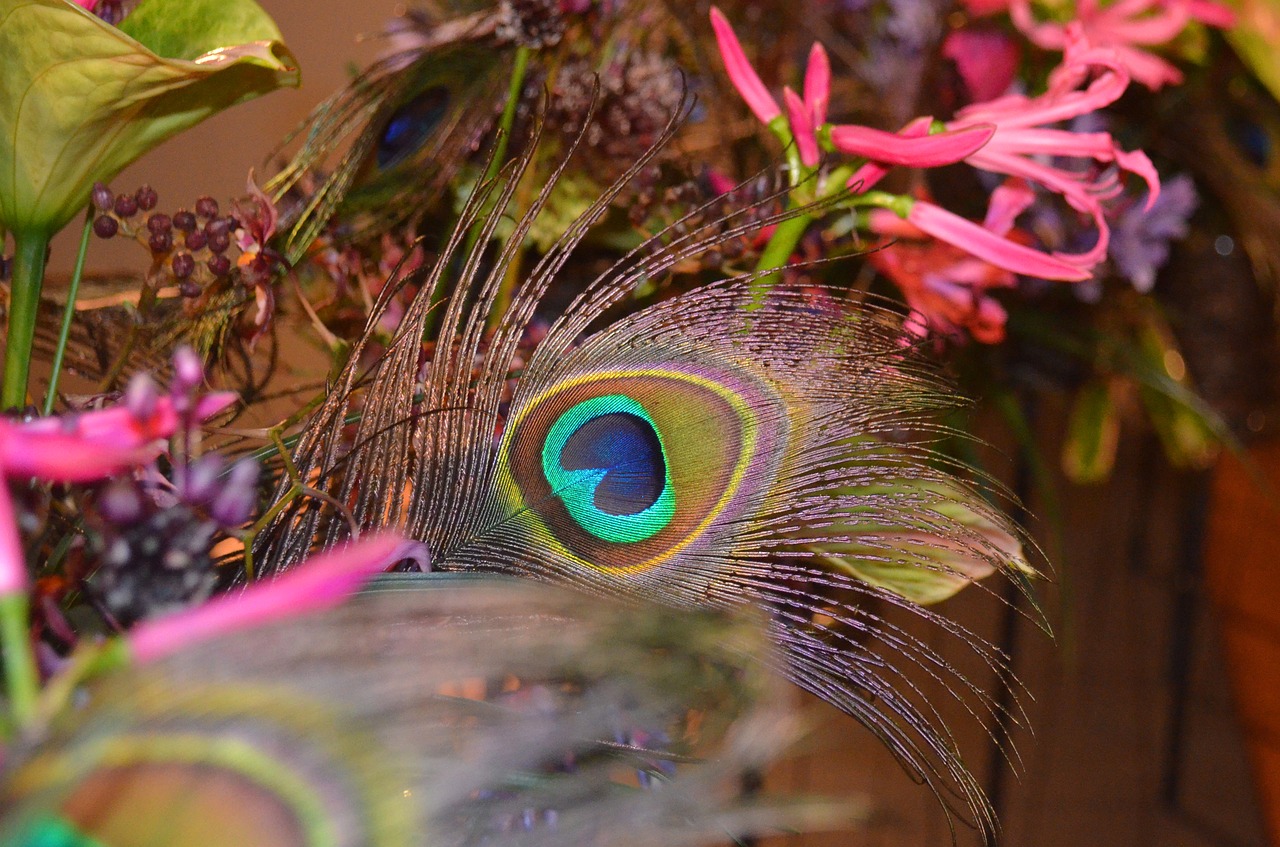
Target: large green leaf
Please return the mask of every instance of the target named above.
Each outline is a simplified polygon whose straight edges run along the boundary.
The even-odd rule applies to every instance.
[[[0,226],[16,231],[52,234],[85,205],[93,182],[109,179],[144,152],[220,110],[283,86],[295,86],[300,82],[295,60],[283,44],[277,26],[253,0],[144,0],[117,29],[67,0],[0,0],[0,187]]]

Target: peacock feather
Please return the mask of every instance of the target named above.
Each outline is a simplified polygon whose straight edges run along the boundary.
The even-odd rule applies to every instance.
[[[173,654],[90,675],[67,704],[6,756],[0,790],[0,845],[7,847],[244,847],[398,847],[402,845],[695,844],[830,819],[835,807],[813,803],[772,804],[741,798],[734,788],[739,773],[776,755],[795,729],[775,685],[752,658],[767,650],[758,622],[745,618],[584,602],[573,592],[521,582],[414,575],[389,578],[333,609],[217,635]]]
[[[511,574],[570,585],[596,596],[626,598],[690,611],[754,606],[766,612],[777,664],[792,680],[858,719],[942,799],[955,798],[983,829],[995,826],[988,804],[933,705],[918,692],[920,676],[938,683],[978,716],[997,709],[976,685],[946,663],[932,647],[877,610],[892,606],[930,622],[995,667],[1003,661],[998,651],[923,606],[997,570],[1020,582],[1029,572],[1019,531],[932,444],[943,432],[934,418],[955,404],[948,387],[919,351],[903,341],[898,315],[874,303],[815,289],[762,291],[753,278],[725,280],[614,319],[635,288],[718,243],[779,221],[744,209],[704,227],[675,225],[587,283],[564,280],[562,270],[572,251],[622,189],[621,181],[603,193],[522,279],[499,315],[492,316],[503,279],[555,184],[550,180],[493,256],[464,248],[472,228],[486,245],[501,216],[481,209],[506,210],[529,160],[527,155],[475,195],[434,267],[412,280],[421,286],[380,362],[366,374],[359,364],[374,323],[303,434],[293,458],[300,477],[327,499],[294,498],[259,538],[254,559],[266,577],[287,570],[314,549],[341,543],[351,527],[394,527],[428,543],[438,570]],[[526,335],[553,285],[579,290],[529,352]],[[434,355],[425,358],[421,340],[434,331]],[[639,172],[655,154],[652,150],[627,175]],[[297,494],[286,481],[279,496]]]

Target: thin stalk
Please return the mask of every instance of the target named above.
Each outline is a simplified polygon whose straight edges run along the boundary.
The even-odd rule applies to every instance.
[[[14,233],[16,247],[12,275],[5,357],[3,385],[0,389],[0,409],[25,407],[26,403],[30,360],[49,237],[42,231],[20,231]]]
[[[39,688],[35,659],[30,639],[28,602],[24,592],[18,592],[0,597],[0,642],[3,646],[4,673],[10,711],[14,726],[20,728],[25,726],[34,713]]]
[[[51,373],[42,413],[47,417],[51,414],[65,351],[75,310],[75,304],[84,267],[93,221],[93,211],[91,206],[87,212],[75,265],[67,294],[67,299],[57,344],[54,352]]]
[[[504,164],[518,106],[533,49],[523,46],[517,49],[505,104],[498,127],[498,134],[494,152],[484,175],[477,184],[477,188],[495,177]],[[468,235],[464,257],[469,257],[475,248],[483,228],[483,222],[477,219]]]
[[[810,214],[800,214],[779,223],[759,259],[757,265],[757,271],[780,269],[785,266],[805,232],[814,219]],[[759,304],[781,277],[780,271],[760,277],[752,282],[751,286],[755,301]]]

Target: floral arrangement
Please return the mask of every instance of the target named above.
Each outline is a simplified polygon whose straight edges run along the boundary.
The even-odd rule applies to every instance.
[[[1121,418],[1146,418],[1173,463],[1203,468],[1236,426],[1196,392],[1158,281],[1207,198],[1228,211],[1255,268],[1267,268],[1275,235],[1249,237],[1257,209],[1280,209],[1264,180],[1250,208],[1230,205],[1233,190],[1265,169],[1249,146],[1255,126],[1219,120],[1234,131],[1237,182],[1206,182],[1196,152],[1146,145],[1221,80],[1273,112],[1274,59],[1256,43],[1275,43],[1257,22],[1214,0],[965,0],[956,9],[926,0],[809,0],[797,14],[767,0],[738,0],[685,17],[654,7],[584,0],[507,0],[450,17],[412,8],[388,26],[386,56],[325,102],[243,198],[202,198],[168,212],[148,186],[118,192],[109,184],[127,163],[209,115],[298,80],[297,66],[268,15],[251,0],[0,0],[0,274],[8,285],[0,451],[0,619],[12,723],[30,722],[41,686],[87,636],[133,630],[129,643],[138,656],[167,656],[193,639],[345,596],[358,579],[416,551],[389,537],[376,538],[320,582],[261,591],[261,606],[202,605],[222,588],[255,578],[255,540],[298,497],[328,498],[290,460],[300,419],[325,399],[284,392],[291,403],[256,444],[228,436],[227,422],[271,396],[275,343],[282,332],[307,337],[337,373],[350,358],[376,361],[414,301],[416,272],[451,254],[452,223],[472,213],[466,246],[510,262],[493,300],[498,314],[516,297],[520,271],[559,261],[570,272],[624,256],[655,234],[682,258],[636,288],[624,311],[696,288],[714,278],[745,277],[761,304],[781,286],[798,287],[821,310],[836,290],[894,305],[904,347],[922,350],[951,370],[966,392],[990,400],[1040,467],[1045,464],[1027,424],[1026,394],[1047,383],[1073,396],[1062,465],[1076,481],[1101,481],[1111,472]],[[91,239],[134,238],[142,248],[134,310],[103,309],[97,331],[85,332],[74,302]],[[84,212],[82,250],[62,315],[41,303],[49,238]],[[556,246],[618,175],[632,176],[582,250],[561,258]],[[991,568],[977,567],[963,580],[934,579],[898,595],[943,598]],[[507,194],[484,194],[513,156],[526,167]],[[961,522],[1005,547],[1018,545],[972,511]],[[537,206],[543,213],[526,228],[510,224]],[[529,346],[548,326],[534,315]],[[65,390],[61,371],[70,368],[79,389]]]

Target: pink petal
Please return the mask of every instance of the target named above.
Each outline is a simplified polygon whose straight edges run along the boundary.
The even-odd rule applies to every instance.
[[[342,603],[374,575],[405,558],[414,558],[425,563],[427,556],[424,545],[391,534],[364,540],[315,557],[272,582],[252,585],[240,594],[222,596],[194,609],[140,624],[128,636],[127,642],[134,658],[139,662],[153,661],[174,653],[191,644],[287,618],[331,608]]]
[[[6,428],[0,436],[0,464],[6,477],[27,477],[66,483],[87,482],[106,478],[125,469],[149,462],[161,452],[156,440],[128,438],[113,444],[84,438],[75,434],[51,433],[26,433],[18,426]]]
[[[1046,50],[1062,50],[1066,43],[1066,31],[1062,25],[1054,23],[1041,23],[1036,20],[1032,11],[1030,0],[1012,0],[1009,6],[1009,14],[1014,26],[1034,44]]]
[[[1174,65],[1152,53],[1128,46],[1117,46],[1114,51],[1132,79],[1152,91],[1159,90],[1167,85],[1179,85],[1185,77]]]
[[[830,95],[831,70],[829,57],[822,44],[816,41],[810,50],[804,83],[804,101],[812,117],[815,127],[821,127],[826,121]]]
[[[1144,179],[1150,190],[1145,207],[1148,211],[1158,198],[1161,188],[1158,174],[1153,164],[1142,150],[1124,151],[1117,148],[1114,153],[1115,162],[1122,169],[1128,172],[1133,173]]]
[[[1003,238],[975,223],[925,201],[916,201],[907,219],[925,232],[940,240],[953,245],[996,266],[1017,273],[1049,280],[1082,281],[1091,277],[1089,272],[1050,255]]]
[[[784,90],[784,101],[787,111],[788,119],[801,161],[807,167],[815,167],[818,163],[820,155],[813,119],[805,104],[797,94],[787,86]]]
[[[916,167],[934,167],[954,163],[964,159],[983,147],[995,132],[995,127],[991,125],[968,126],[918,138],[914,138],[855,125],[842,125],[831,128],[832,144],[841,151],[886,164]]]
[[[1003,31],[969,28],[952,31],[943,42],[942,54],[954,62],[958,72],[973,100],[979,102],[991,100],[1005,93],[1012,83],[1021,57],[1019,46]]]
[[[1005,236],[1013,226],[1018,216],[1035,202],[1035,192],[1021,179],[1008,179],[993,191],[989,203],[988,210],[983,226],[998,236]]]
[[[781,114],[781,110],[749,62],[728,20],[718,8],[713,6],[710,15],[720,52],[730,79],[749,107],[762,123],[769,124]]]
[[[4,481],[0,479],[0,597],[11,596],[25,591],[28,585],[28,578],[23,551],[17,529],[16,517],[8,487]]]
[[[846,183],[846,188],[861,193],[869,190],[887,174],[890,168],[873,161],[869,161],[858,169],[849,179]],[[927,136],[932,124],[932,118],[926,116],[914,119],[906,125],[899,131],[898,135],[905,138],[911,138]]]
[[[206,421],[238,402],[239,397],[236,393],[227,391],[209,393],[200,397],[196,404],[195,413],[196,418],[201,421]]]
[[[1237,22],[1236,13],[1228,6],[1208,0],[1188,0],[1188,11],[1192,18],[1206,25],[1224,29],[1233,28]]]

